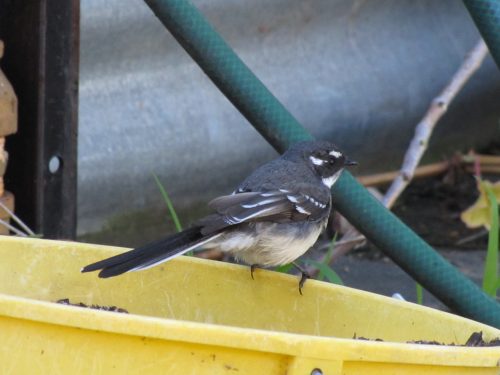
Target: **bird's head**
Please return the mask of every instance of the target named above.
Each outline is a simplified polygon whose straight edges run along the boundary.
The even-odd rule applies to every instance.
[[[331,188],[340,176],[344,168],[350,166],[357,165],[357,162],[351,160],[345,156],[343,152],[338,149],[334,144],[324,141],[307,141],[294,144],[287,153],[290,153],[290,159],[297,158],[297,157],[302,159],[316,172],[327,187]]]

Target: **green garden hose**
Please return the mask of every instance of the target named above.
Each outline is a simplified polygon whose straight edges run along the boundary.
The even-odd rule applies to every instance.
[[[500,305],[488,296],[477,286],[458,271],[382,205],[362,186],[348,172],[344,172],[342,178],[336,183],[332,192],[335,207],[356,227],[416,280],[453,310],[463,315],[491,325],[500,328]],[[237,56],[197,9],[187,0],[145,0],[160,20],[217,86],[249,121],[278,151],[282,152],[295,142],[313,138],[269,91]]]
[[[500,0],[464,0],[464,3],[471,15],[479,30],[489,49],[491,54],[497,65],[500,69]]]

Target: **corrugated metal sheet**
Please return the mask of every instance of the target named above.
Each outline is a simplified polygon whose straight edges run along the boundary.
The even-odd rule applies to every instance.
[[[79,160],[79,234],[101,231],[107,225],[106,233],[99,240],[127,245],[132,237],[153,236],[163,215],[163,204],[151,174],[156,173],[165,183],[177,207],[183,212],[198,210],[199,204],[219,194],[226,193],[253,168],[275,156],[274,152],[221,94],[162,26],[141,0],[82,0]],[[439,1],[381,0],[364,1],[336,0],[232,0],[196,0],[196,4],[258,76],[298,119],[317,137],[334,140],[361,163],[360,171],[367,172],[398,166],[418,120],[425,111],[430,101],[447,82],[479,36],[462,3],[454,0]],[[500,74],[489,58],[457,99],[436,131],[430,155],[438,157],[457,149],[485,144],[498,134]],[[136,236],[130,226],[137,228]]]

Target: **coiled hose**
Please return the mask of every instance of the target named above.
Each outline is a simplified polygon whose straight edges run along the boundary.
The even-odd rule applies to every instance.
[[[496,327],[500,329],[500,305],[486,294],[476,285],[464,276],[380,203],[346,171],[335,185],[332,191],[334,204],[337,210],[343,215],[367,237],[417,281],[455,312]],[[159,19],[223,93],[248,120],[278,151],[282,152],[295,142],[313,138],[309,134],[240,59],[189,0],[145,0]]]

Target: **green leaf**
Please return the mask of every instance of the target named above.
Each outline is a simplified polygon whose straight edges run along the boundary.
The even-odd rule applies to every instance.
[[[173,221],[177,231],[180,232],[182,231],[182,226],[169,196],[164,187],[157,176],[153,172],[153,176],[158,187],[160,191],[168,209],[170,215]]]
[[[322,263],[327,264],[327,265],[330,264],[333,254],[333,252],[335,245],[337,237],[337,233],[335,233],[330,243],[326,253],[323,259]]]
[[[315,267],[325,276],[328,281],[335,284],[344,285],[342,280],[338,274],[326,264],[318,262],[314,260],[307,259],[307,260],[303,261],[312,265]]]
[[[277,272],[284,273],[288,273],[293,266],[294,265],[290,263],[290,264],[283,265],[275,268],[276,273]]]
[[[333,256],[333,252],[335,245],[337,236],[336,232],[329,245],[326,253],[321,262],[323,264],[330,268],[330,266],[329,265]],[[317,279],[321,281],[325,279],[326,275],[320,270]]]
[[[490,208],[491,222],[488,239],[488,246],[483,277],[483,290],[492,297],[496,297],[496,291],[498,287],[498,272],[499,228],[499,221],[498,202],[492,188],[486,184],[482,185],[487,194]]]

